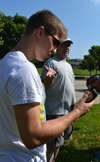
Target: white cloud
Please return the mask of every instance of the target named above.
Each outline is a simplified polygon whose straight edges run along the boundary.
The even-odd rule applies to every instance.
[[[90,0],[92,1],[96,4],[100,3],[100,0]]]

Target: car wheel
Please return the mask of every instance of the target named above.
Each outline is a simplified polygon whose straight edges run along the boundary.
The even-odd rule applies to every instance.
[[[92,85],[90,84],[88,84],[88,90],[91,90],[92,89]]]

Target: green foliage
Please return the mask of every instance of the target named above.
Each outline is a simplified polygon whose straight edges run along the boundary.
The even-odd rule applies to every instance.
[[[69,61],[69,57],[67,57],[66,60],[70,65],[72,63]]]
[[[4,44],[2,43],[5,41],[2,40],[1,33],[3,30],[4,23],[1,21],[3,13],[1,11],[0,13],[0,46]]]
[[[72,135],[73,137],[71,141],[65,141],[64,145],[62,145],[60,151],[56,160],[56,162],[90,162],[94,162],[94,159],[100,150],[100,115],[100,104],[97,104],[92,106],[90,112],[86,114],[86,115],[82,117],[74,123],[74,127],[72,128],[78,128],[80,129],[73,130],[73,134]]]
[[[100,63],[99,65],[100,61],[100,46],[92,46],[90,50],[89,48],[89,55],[86,55],[85,54],[84,59],[80,65],[81,67],[80,68],[84,70],[87,69],[90,71],[90,75],[92,70],[96,70],[96,74],[97,74],[97,70],[100,70]]]
[[[90,50],[89,48],[89,52],[90,56],[94,58],[94,66],[96,70],[100,70],[100,64],[99,66],[100,62],[100,46],[92,46]]]
[[[42,73],[42,68],[37,68],[38,73],[41,75]]]
[[[27,18],[22,16],[20,16],[17,14],[13,17],[9,16],[5,16],[3,13],[1,17],[0,16],[2,23],[3,21],[4,25],[2,28],[3,29],[0,33],[1,33],[2,38],[4,41],[3,45],[0,46],[0,58],[3,58],[7,52],[9,52],[20,40],[22,36],[27,20]]]
[[[85,75],[89,76],[90,75],[90,72],[87,70],[77,69],[73,69],[75,75],[80,75],[87,76]],[[41,76],[42,70],[42,68],[37,68],[38,71]],[[91,73],[93,75],[95,74],[95,70],[94,69]],[[97,71],[97,74],[100,74],[100,71]]]
[[[36,58],[31,62],[38,68],[42,68],[45,61],[40,62],[40,60],[39,62]]]
[[[90,71],[90,75],[91,73],[91,71],[94,70],[95,66],[94,68],[94,58],[89,55],[85,55],[84,57],[84,61],[83,59],[81,65],[80,63],[80,68],[84,70],[87,69]]]

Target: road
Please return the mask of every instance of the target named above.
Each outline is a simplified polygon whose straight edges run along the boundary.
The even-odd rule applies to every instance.
[[[75,91],[76,101],[77,101],[82,97],[86,90],[87,91],[88,90],[86,86],[86,81],[80,81],[82,80],[79,81],[75,80]],[[96,99],[95,100],[94,104],[99,104],[100,102],[100,91],[98,91],[98,95]]]

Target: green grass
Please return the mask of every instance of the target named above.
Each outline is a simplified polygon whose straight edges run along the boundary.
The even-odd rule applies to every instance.
[[[90,72],[87,70],[77,69],[73,69],[75,75],[90,75]],[[93,71],[92,74],[95,74],[95,71]]]
[[[98,104],[92,106],[90,112],[86,114],[86,115],[82,117],[74,123],[74,128],[79,128],[79,130],[73,130],[72,136],[73,136],[71,141],[65,141],[64,145],[62,145],[60,151],[56,160],[56,162],[94,162],[94,159],[100,150],[100,105]]]
[[[73,69],[75,75],[90,75],[90,72],[87,70],[77,69]],[[42,68],[37,68],[38,71],[41,76],[42,70]],[[97,73],[96,72],[95,70],[91,72],[93,75]],[[97,71],[98,74],[100,74],[100,71]]]
[[[74,128],[79,128],[79,130],[74,130],[72,134],[72,136],[73,136],[71,141],[65,141],[65,142],[61,147],[58,156],[56,160],[56,162],[94,162],[94,159],[97,155],[100,150],[100,104],[96,104],[92,106],[90,112],[86,114],[86,115],[82,117],[74,123]],[[77,69],[73,69],[75,75],[90,75],[90,72],[87,70]],[[39,68],[38,71],[41,76],[42,70],[42,68]],[[92,74],[95,74],[95,71],[93,71]],[[96,72],[99,73],[100,73],[100,71]],[[82,79],[80,76],[79,79]],[[86,79],[84,76],[83,79],[85,78]],[[95,162],[97,162],[96,160]]]
[[[42,68],[37,68],[38,73],[41,75],[42,71]]]
[[[77,69],[73,69],[75,75],[90,75],[90,72],[87,70]],[[96,74],[96,71],[94,69],[91,73],[92,75]],[[100,71],[97,71],[97,74],[100,74]]]

